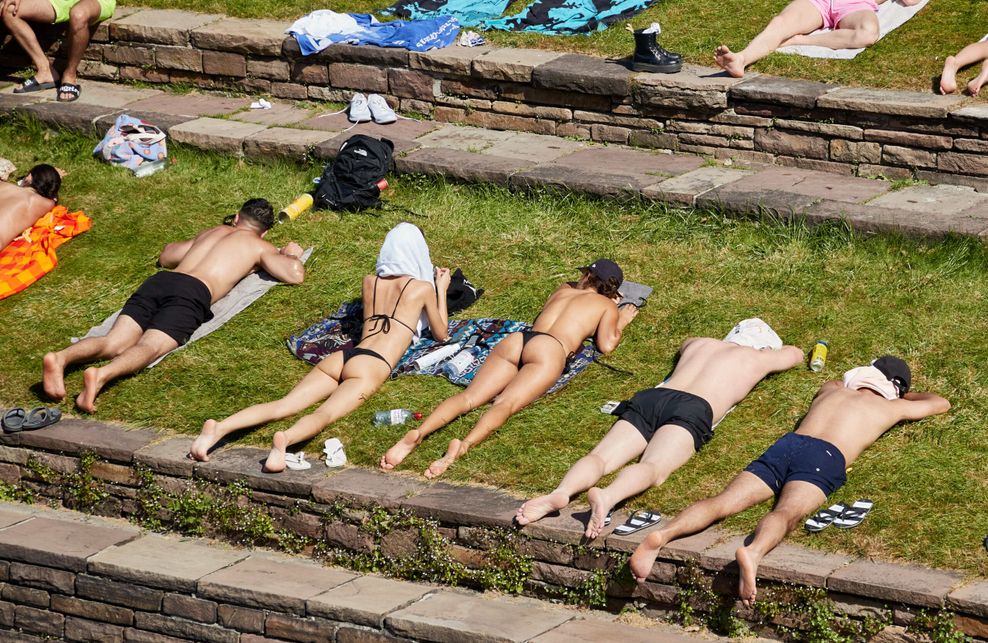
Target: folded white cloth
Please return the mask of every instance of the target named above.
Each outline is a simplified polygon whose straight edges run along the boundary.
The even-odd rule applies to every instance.
[[[782,340],[768,324],[759,318],[749,318],[738,323],[725,337],[724,341],[757,349],[769,348],[778,350],[784,346]]]
[[[898,391],[892,382],[877,368],[873,366],[865,366],[852,369],[846,372],[843,377],[844,387],[854,390],[866,388],[880,394],[888,400],[898,399]]]
[[[912,6],[905,6],[894,0],[889,0],[879,6],[877,14],[880,30],[879,40],[906,22],[927,4],[928,0],[924,0]],[[838,59],[852,59],[865,50],[864,48],[850,49],[834,49],[813,45],[797,45],[778,48],[777,52],[781,53],[802,55],[808,57]],[[820,33],[826,30],[821,29],[813,33]]]
[[[428,283],[435,288],[434,269],[431,259],[429,249],[422,231],[415,225],[402,221],[388,232],[377,259],[376,274],[380,277],[409,276]],[[424,310],[416,327],[416,340],[430,326]]]
[[[326,466],[332,468],[340,467],[346,464],[347,460],[342,443],[338,438],[330,438],[325,441],[324,446],[324,450]]]

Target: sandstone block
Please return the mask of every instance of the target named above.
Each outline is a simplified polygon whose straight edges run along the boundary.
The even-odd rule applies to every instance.
[[[9,567],[7,576],[10,581],[18,584],[41,589],[50,592],[56,592],[64,594],[74,594],[75,574],[67,571],[14,562]]]
[[[106,623],[101,623],[69,616],[65,618],[64,628],[66,640],[76,642],[97,643],[124,643],[124,628],[119,626]]]
[[[531,81],[533,70],[542,64],[554,60],[564,54],[563,53],[542,50],[505,48],[491,50],[473,60],[472,69],[472,74],[486,79],[510,81],[527,83]]]
[[[816,106],[817,99],[837,86],[831,84],[760,75],[758,75],[732,86],[730,90],[731,99],[762,103],[777,104],[794,107],[811,109]]]
[[[330,82],[334,87],[374,92],[388,92],[388,70],[366,65],[346,63],[331,63],[328,68]]]
[[[305,643],[322,643],[333,640],[338,625],[323,619],[314,617],[299,617],[273,613],[268,613],[265,622],[265,634],[270,637]]]
[[[937,169],[942,171],[963,174],[970,174],[980,176],[988,176],[988,156],[983,155],[948,152],[942,152],[937,155]]]
[[[109,63],[131,65],[138,66],[154,64],[154,52],[153,48],[134,46],[108,45],[103,48],[104,60]]]
[[[384,86],[383,91],[388,91],[392,94],[399,97],[430,101],[438,94],[437,87],[438,81],[428,74],[408,69],[389,69],[381,80]]]
[[[409,52],[409,68],[430,72],[435,72],[460,76],[470,76],[473,61],[489,52],[491,48],[483,47],[467,48],[455,47],[441,48],[422,52]]]
[[[817,106],[823,108],[887,115],[926,118],[944,118],[948,112],[959,106],[963,99],[955,96],[932,95],[928,92],[911,92],[866,88],[855,88],[843,87],[828,92],[817,99]]]
[[[519,117],[491,112],[484,112],[476,111],[465,115],[462,121],[474,126],[498,130],[509,130],[529,132],[551,135],[555,132],[555,121]]]
[[[578,92],[589,94],[624,97],[630,93],[632,73],[623,65],[597,57],[578,54],[565,54],[536,66],[532,74],[532,84],[539,87],[560,91]]]
[[[214,50],[275,57],[281,57],[283,43],[286,39],[286,24],[282,21],[250,19],[224,18],[190,31],[190,38],[193,45],[204,50]]]
[[[76,592],[78,596],[99,601],[146,611],[159,611],[163,595],[162,591],[132,584],[119,582],[83,574],[79,574],[76,579]]]
[[[924,150],[919,150],[893,145],[884,145],[882,155],[882,162],[888,165],[912,167],[935,168],[936,162],[937,154]]]
[[[219,20],[223,16],[207,14],[199,14],[176,10],[158,10],[149,9],[136,12],[121,19],[108,23],[111,40],[153,43],[157,44],[187,46],[189,42],[189,34],[192,30]]]
[[[271,93],[274,97],[298,100],[304,100],[308,95],[308,89],[305,85],[294,83],[272,82],[271,87]]]
[[[126,626],[132,625],[133,620],[133,611],[128,608],[109,605],[103,603],[76,598],[56,595],[52,597],[51,606],[52,611],[97,621]]]
[[[870,142],[857,142],[840,139],[835,139],[830,141],[830,158],[834,161],[845,163],[879,163],[881,159],[882,149],[878,143]]]
[[[279,81],[289,81],[289,67],[288,62],[281,60],[253,60],[247,61],[247,74],[252,77],[269,79]]]
[[[202,61],[204,73],[214,75],[242,78],[246,76],[246,59],[244,55],[235,53],[212,51],[203,51],[203,56]]]
[[[159,46],[155,48],[155,63],[157,67],[168,69],[182,70],[194,72],[202,72],[202,51],[191,47],[169,46]]]
[[[64,615],[44,609],[39,609],[22,605],[17,605],[14,612],[15,616],[14,621],[16,627],[24,631],[57,638],[62,638],[64,634]]]
[[[326,64],[315,64],[304,62],[297,62],[292,65],[291,74],[291,80],[304,84],[315,84],[326,85],[330,83],[329,72]]]
[[[201,118],[172,128],[171,135],[176,142],[188,144],[198,148],[236,154],[241,154],[243,149],[243,143],[245,139],[266,129],[264,126],[214,118]]]
[[[171,593],[164,596],[161,611],[165,614],[176,616],[203,623],[216,623],[217,611],[217,606],[215,602],[201,599],[191,596]]]
[[[778,130],[759,130],[754,133],[755,149],[769,153],[819,159],[828,159],[829,147],[827,141],[817,137],[799,134],[794,134]]]
[[[242,607],[223,604],[218,607],[217,615],[220,624],[232,629],[249,633],[264,633],[264,626],[265,614],[263,611]]]
[[[774,126],[779,129],[792,130],[818,134],[856,141],[862,140],[864,136],[864,128],[849,125],[798,120],[792,119],[775,119]]]
[[[142,629],[157,632],[180,638],[209,643],[239,643],[240,633],[219,626],[197,623],[183,619],[148,613],[138,612],[135,616],[135,627]]]
[[[16,603],[24,604],[47,609],[50,605],[50,594],[45,590],[19,586],[11,584],[5,584],[0,592],[0,595],[4,600]]]

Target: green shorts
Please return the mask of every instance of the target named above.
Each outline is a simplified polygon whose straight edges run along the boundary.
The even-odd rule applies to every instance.
[[[54,24],[63,23],[68,21],[70,16],[70,10],[81,0],[49,0],[55,12],[55,17]],[[116,6],[116,0],[97,0],[100,7],[99,21],[104,21],[112,17]]]

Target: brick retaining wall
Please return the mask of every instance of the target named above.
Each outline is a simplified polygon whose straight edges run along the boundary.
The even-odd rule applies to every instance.
[[[520,500],[487,488],[434,484],[354,467],[330,472],[318,462],[308,471],[266,476],[259,471],[265,449],[235,448],[217,452],[209,463],[195,463],[185,458],[192,439],[69,419],[46,429],[0,437],[0,478],[23,494],[104,515],[143,521],[160,518],[168,525],[167,506],[156,507],[148,494],[150,489],[189,497],[236,482],[240,489],[233,505],[270,519],[272,528],[259,542],[295,543],[295,549],[327,556],[338,564],[398,566],[429,550],[438,562],[425,565],[435,581],[442,580],[443,565],[461,565],[464,570],[503,572],[506,558],[491,547],[508,547],[511,559],[524,565],[509,569],[525,595],[605,604],[612,610],[633,603],[649,615],[680,612],[685,601],[698,611],[724,608],[765,628],[774,623],[796,628],[807,625],[797,616],[746,610],[733,603],[737,585],[733,556],[741,537],[714,528],[676,542],[662,552],[647,583],[637,587],[621,568],[644,534],[621,538],[606,532],[591,544],[581,537],[587,510],[576,506],[514,533],[509,525]],[[988,639],[988,580],[964,579],[962,574],[913,566],[883,563],[784,544],[763,561],[760,571],[760,602],[785,605],[796,584],[831,599],[835,610],[860,627],[875,626],[897,636],[925,612],[954,611],[954,623],[970,635]],[[0,600],[0,627],[11,610],[34,614],[31,597],[40,590],[14,589],[10,579],[1,597],[22,607],[10,607]],[[237,539],[243,540],[250,530],[240,524]],[[196,606],[176,598],[186,610]],[[626,518],[617,513],[614,525]]]
[[[238,19],[170,10],[120,9],[113,19],[99,28],[80,71],[84,78],[182,84],[211,89],[229,89],[293,99],[348,101],[354,91],[381,93],[403,111],[429,114],[434,120],[619,143],[852,174],[969,185],[988,192],[988,105],[960,97],[914,92],[845,87],[752,74],[742,80],[727,78],[717,70],[687,65],[682,74],[634,74],[619,62],[583,55],[527,49],[453,47],[421,53],[398,49],[335,45],[317,55],[302,57],[294,40],[283,35],[288,22]],[[27,67],[28,62],[12,40],[0,49],[0,65]]]

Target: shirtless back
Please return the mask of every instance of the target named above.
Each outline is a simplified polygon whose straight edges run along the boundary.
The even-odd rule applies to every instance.
[[[595,290],[579,288],[574,284],[567,283],[560,286],[549,298],[533,325],[533,330],[550,334],[558,340],[567,353],[576,352],[585,339],[598,333],[599,329],[608,327],[603,322],[605,318],[616,318],[617,306],[613,300],[598,294]]]
[[[4,248],[52,209],[57,204],[57,195],[60,180],[55,169],[51,168],[52,177],[46,175],[47,183],[56,182],[53,194],[50,185],[44,191],[55,198],[43,196],[31,186],[33,176],[29,174],[24,180],[24,186],[7,183],[0,183],[0,249]],[[38,166],[32,169],[32,174],[41,168],[48,168],[52,166]]]

